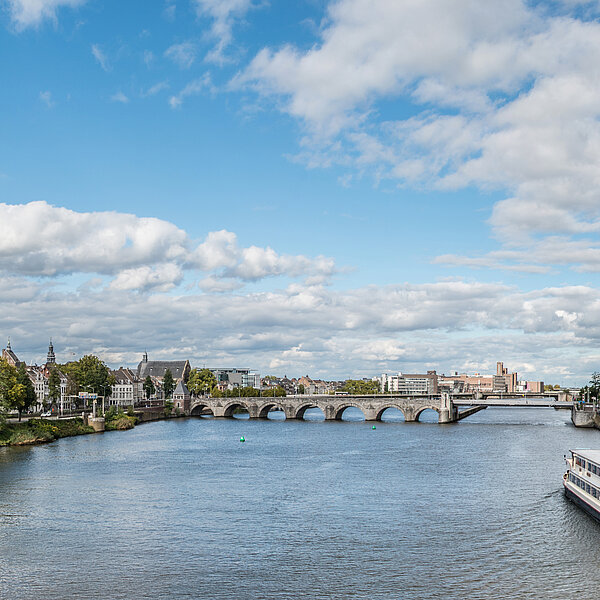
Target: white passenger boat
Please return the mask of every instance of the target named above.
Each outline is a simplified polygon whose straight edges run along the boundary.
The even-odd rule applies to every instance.
[[[568,469],[563,478],[563,483],[566,496],[600,522],[600,450],[577,449],[571,451],[571,457],[565,457]]]

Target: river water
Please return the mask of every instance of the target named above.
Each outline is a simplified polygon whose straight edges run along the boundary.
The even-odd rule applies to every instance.
[[[431,423],[364,423],[348,409],[343,422],[325,422],[310,414],[310,421],[183,419],[144,424],[133,430],[69,438],[45,446],[0,449],[0,599],[252,599],[558,599],[598,600],[600,591],[600,526],[562,495],[563,454],[572,447],[600,447],[600,431],[573,428],[567,410],[490,408],[456,424],[441,426]]]

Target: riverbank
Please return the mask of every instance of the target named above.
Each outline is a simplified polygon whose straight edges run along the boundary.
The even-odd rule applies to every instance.
[[[72,418],[74,419],[62,420],[31,419],[25,422],[15,423],[7,423],[0,426],[0,446],[18,446],[38,444],[51,442],[61,438],[94,433],[94,429],[84,423],[81,418]]]
[[[18,422],[8,422],[0,425],[0,447],[32,445],[51,442],[66,437],[89,434],[98,432],[92,427],[86,424],[81,417],[67,419],[55,419],[31,418],[26,421]],[[137,411],[133,414],[121,412],[115,413],[107,412],[105,419],[105,431],[124,431],[132,429],[137,425],[147,422],[172,418],[177,418],[184,415],[166,414],[162,408],[158,410],[147,410]]]

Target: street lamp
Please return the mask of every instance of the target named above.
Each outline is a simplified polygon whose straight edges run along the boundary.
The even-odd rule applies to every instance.
[[[105,395],[107,387],[109,390],[111,386],[105,384],[105,385],[98,386],[103,389],[102,404],[102,413],[104,417],[105,411]]]

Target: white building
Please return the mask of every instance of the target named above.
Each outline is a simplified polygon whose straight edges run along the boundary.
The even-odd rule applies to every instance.
[[[437,379],[437,375],[435,371],[429,371],[425,374],[413,374],[399,373],[396,375],[383,374],[379,379],[380,383],[380,388],[383,393],[388,392],[402,394],[418,394],[433,395],[438,393]]]
[[[115,378],[115,382],[112,386],[112,393],[106,400],[108,406],[131,406],[143,399],[143,384],[138,381],[136,374],[133,370],[122,367],[111,373]]]

